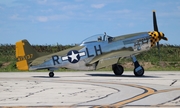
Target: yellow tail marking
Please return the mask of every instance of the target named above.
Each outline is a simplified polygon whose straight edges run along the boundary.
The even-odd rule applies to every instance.
[[[21,55],[22,57],[25,56],[24,47],[24,43],[21,41],[17,42],[16,43],[16,58],[20,57]]]
[[[16,63],[17,68],[20,70],[28,70],[29,68],[28,64],[26,59],[22,59],[24,56],[25,58],[24,44],[22,41],[20,41],[16,43],[16,57],[18,61]]]
[[[29,69],[28,65],[27,60],[23,60],[23,61],[16,62],[16,65],[19,70],[28,70]]]

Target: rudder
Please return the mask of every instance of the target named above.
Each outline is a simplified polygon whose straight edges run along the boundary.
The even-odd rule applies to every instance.
[[[39,55],[38,54],[33,48],[27,40],[23,40],[16,42],[16,56],[17,60],[16,65],[19,70],[27,70],[29,69],[29,65],[32,61],[32,60],[36,59]]]

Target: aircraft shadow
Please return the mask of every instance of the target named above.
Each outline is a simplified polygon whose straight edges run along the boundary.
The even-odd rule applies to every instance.
[[[137,77],[133,75],[125,75],[117,76],[113,74],[105,74],[101,73],[103,74],[85,74],[89,76],[94,76],[107,77],[123,77],[136,78],[162,78],[158,76],[149,76],[145,75],[140,77]],[[60,78],[60,76],[48,77],[50,76],[33,76],[31,77],[38,78]],[[76,77],[78,77],[77,75]]]
[[[33,76],[31,77],[38,78],[61,78],[58,76],[50,77],[48,76]]]
[[[96,76],[109,77],[126,77],[139,78],[162,78],[158,76],[150,76],[144,75],[140,77],[137,77],[133,75],[125,75],[117,76],[113,74],[85,74],[91,76]]]

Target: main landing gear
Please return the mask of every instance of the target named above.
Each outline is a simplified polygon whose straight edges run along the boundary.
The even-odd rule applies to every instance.
[[[54,72],[52,71],[50,72],[49,73],[49,77],[54,77]]]
[[[112,69],[115,75],[119,76],[123,74],[124,70],[124,69],[121,65],[115,64],[113,66],[112,64]]]
[[[134,64],[134,75],[137,76],[143,76],[144,72],[144,69],[139,63],[134,55],[131,56],[131,57]],[[121,65],[115,64],[113,66],[112,64],[112,69],[115,75],[119,76],[123,74],[124,70],[124,69]]]
[[[139,63],[134,55],[131,56],[131,57],[134,64],[134,75],[137,76],[143,76],[144,72],[144,69]]]

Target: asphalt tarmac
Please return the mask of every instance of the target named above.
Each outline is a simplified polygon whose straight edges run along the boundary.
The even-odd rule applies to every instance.
[[[37,107],[42,108],[55,107],[77,107],[81,108],[88,107],[93,107],[97,108],[106,107],[116,107],[133,108],[146,107],[150,108],[159,107],[180,107],[180,71],[170,71],[172,72],[164,71],[146,71],[143,77],[135,77],[132,72],[127,71],[121,76],[116,76],[111,72],[85,71],[87,72],[55,72],[55,77],[51,78],[48,77],[48,72],[0,72],[0,107],[6,108],[13,107],[18,108],[18,107],[22,108],[31,107],[35,108]]]

